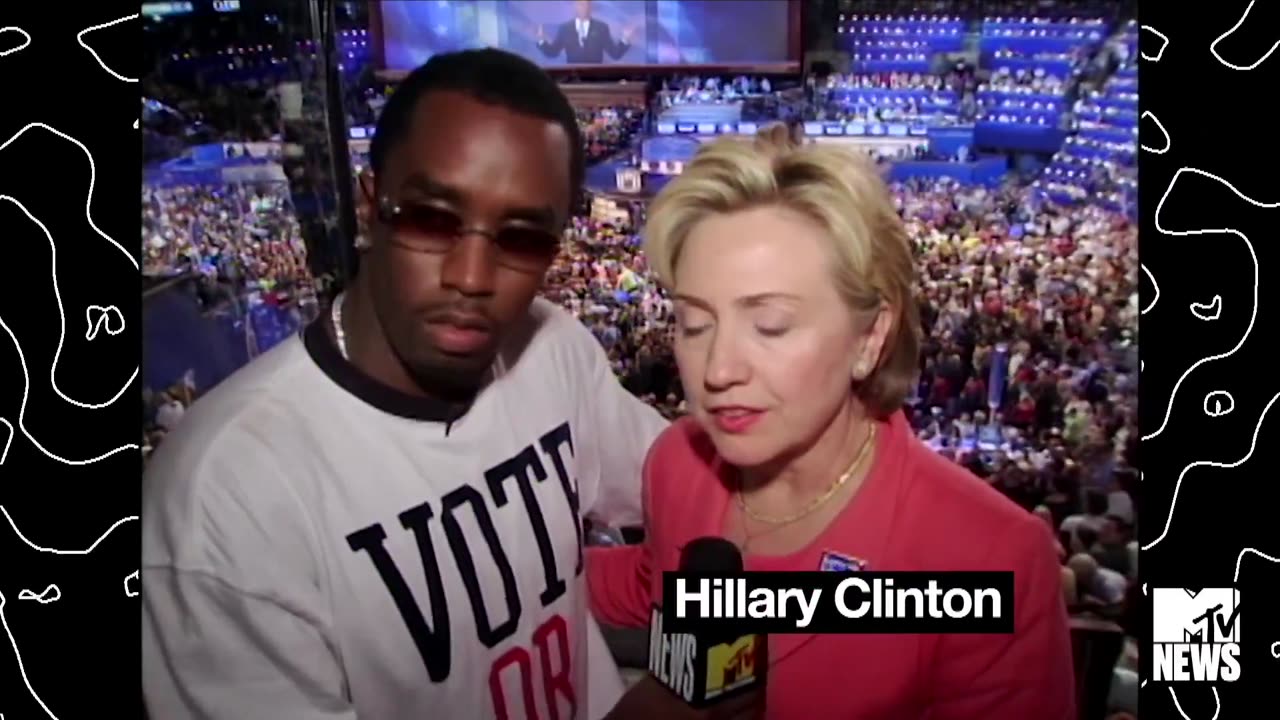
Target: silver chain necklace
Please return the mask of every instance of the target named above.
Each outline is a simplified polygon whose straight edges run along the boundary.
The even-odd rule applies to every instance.
[[[333,328],[336,343],[339,351],[344,360],[350,361],[346,344],[345,334],[342,321],[342,306],[345,299],[345,292],[339,294],[334,300],[331,306],[331,321]]]

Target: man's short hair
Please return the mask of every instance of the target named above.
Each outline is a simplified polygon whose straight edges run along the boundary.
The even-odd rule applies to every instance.
[[[370,148],[370,162],[376,178],[383,170],[390,150],[407,135],[414,111],[420,99],[431,91],[451,91],[463,93],[481,102],[551,121],[563,128],[570,140],[571,204],[579,195],[585,171],[584,148],[574,109],[556,82],[537,65],[515,54],[491,48],[438,54],[407,75],[389,98],[378,119]]]

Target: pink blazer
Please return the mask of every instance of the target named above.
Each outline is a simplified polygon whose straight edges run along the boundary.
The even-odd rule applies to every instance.
[[[1045,524],[957,465],[937,455],[918,441],[900,412],[880,427],[875,462],[854,499],[821,535],[802,551],[783,557],[746,556],[747,570],[818,570],[824,550],[859,559],[867,570],[1012,570],[1015,574],[1015,634],[1009,635],[771,635],[766,717],[778,720],[841,719],[930,720],[1076,720],[1072,653],[1054,540]],[[647,538],[644,545],[589,550],[587,572],[592,608],[601,621],[628,628],[647,625],[651,604],[661,603],[661,571],[677,569],[680,548],[692,538],[721,535],[731,499],[725,468],[708,437],[687,418],[667,428],[649,451],[643,478]]]

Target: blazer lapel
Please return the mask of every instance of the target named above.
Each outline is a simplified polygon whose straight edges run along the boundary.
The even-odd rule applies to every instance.
[[[902,456],[903,445],[900,433],[909,431],[901,414],[896,414],[881,429],[873,465],[864,483],[849,505],[826,532],[806,552],[808,566],[800,569],[818,571],[825,552],[832,552],[863,560],[868,571],[901,569],[885,566],[893,561],[888,558],[889,541],[894,520],[899,509],[899,497],[903,487],[898,476],[905,460]],[[770,635],[769,662],[772,666],[795,653],[819,636],[813,633]],[[823,597],[820,602],[831,602],[831,598]]]

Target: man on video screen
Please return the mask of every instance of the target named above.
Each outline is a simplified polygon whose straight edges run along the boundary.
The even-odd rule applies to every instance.
[[[605,52],[616,61],[629,50],[632,31],[629,27],[623,30],[618,40],[614,40],[607,22],[591,18],[591,0],[575,0],[575,18],[558,25],[552,40],[548,41],[543,26],[538,26],[537,47],[548,58],[558,57],[563,51],[567,64],[603,64]]]

